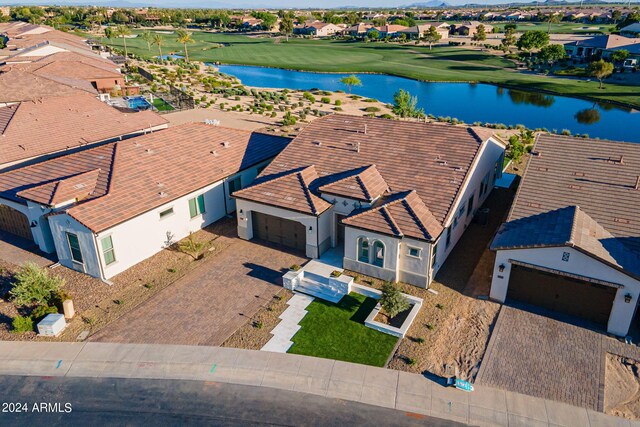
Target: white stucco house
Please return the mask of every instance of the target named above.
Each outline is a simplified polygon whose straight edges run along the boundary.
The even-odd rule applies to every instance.
[[[199,123],[190,123],[126,140],[109,143],[15,169],[0,174],[0,229],[12,224],[11,232],[33,240],[46,253],[56,253],[61,264],[106,281],[110,278],[194,232],[232,213],[235,209],[235,201],[229,194],[251,183],[261,170],[286,146],[291,139],[252,132],[225,128]]]
[[[507,221],[498,232],[491,247],[496,253],[490,296],[497,301],[513,300],[582,318],[603,326],[610,333],[620,336],[626,335],[635,313],[640,295],[640,223],[637,216],[640,203],[640,148],[639,144],[547,135],[539,135]]]
[[[330,115],[313,122],[262,172],[253,185],[233,194],[237,200],[238,234],[243,239],[258,238],[299,251],[311,258],[317,258],[331,248],[343,249],[343,268],[391,281],[402,281],[421,287],[427,287],[491,191],[495,180],[501,175],[504,145],[487,130],[437,124],[429,124],[342,115]]]

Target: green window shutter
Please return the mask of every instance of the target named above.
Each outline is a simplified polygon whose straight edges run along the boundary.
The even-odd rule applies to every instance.
[[[195,198],[189,200],[189,205],[190,217],[193,218],[198,215],[197,208],[196,200]]]
[[[198,213],[200,213],[201,214],[206,212],[205,207],[204,195],[199,195],[197,198],[198,209]]]

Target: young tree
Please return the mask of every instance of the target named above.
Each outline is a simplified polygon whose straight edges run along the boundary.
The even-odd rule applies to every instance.
[[[150,52],[153,39],[153,35],[149,30],[145,31],[141,34],[141,38],[147,43],[148,49]]]
[[[16,281],[9,293],[17,305],[46,304],[53,296],[65,283],[64,279],[58,276],[49,276],[48,270],[43,268],[32,262],[26,262],[15,276]]]
[[[367,36],[370,40],[375,40],[379,39],[380,35],[379,31],[374,29],[370,29],[372,30],[368,31]]]
[[[192,37],[192,33],[190,33],[184,30],[178,30],[176,33],[177,37],[177,41],[182,44],[183,44],[184,47],[185,59],[188,63],[189,62],[189,58],[188,53],[187,44],[194,43],[195,41]]]
[[[152,41],[153,45],[157,46],[159,51],[159,58],[163,60],[162,47],[163,43],[164,45],[164,39],[160,34],[156,33],[153,36]]]
[[[436,26],[430,26],[428,30],[424,34],[423,38],[429,45],[430,50],[432,49],[432,45],[440,40],[442,36],[438,33],[436,28],[434,27]]]
[[[540,58],[550,64],[550,66],[553,66],[555,62],[564,59],[567,55],[563,45],[554,44],[543,47],[540,51]]]
[[[547,33],[550,34],[550,29],[552,24],[556,24],[560,22],[561,18],[560,14],[552,13],[545,18],[548,24],[548,26]]]
[[[362,86],[362,83],[360,79],[355,75],[349,75],[351,76],[347,76],[340,79],[340,83],[341,83],[348,87],[348,90],[350,94],[351,92],[353,87],[356,86]]]
[[[505,28],[504,37],[501,43],[504,47],[508,49],[511,46],[515,45],[517,41],[516,38],[515,33],[515,29],[510,27],[508,29],[505,25]]]
[[[599,88],[602,89],[603,79],[607,77],[612,74],[614,69],[613,64],[602,59],[598,61],[591,62],[587,68],[588,73],[598,79],[600,84]]]
[[[473,35],[472,40],[475,41],[485,41],[487,37],[486,36],[485,26],[481,23],[476,29],[476,33]]]
[[[129,27],[125,25],[120,25],[116,28],[115,35],[122,38],[123,40],[124,49],[125,53],[125,57],[128,57],[128,53],[127,49],[126,38],[127,36],[131,35],[131,31]]]
[[[115,35],[113,29],[110,27],[106,27],[104,30],[104,34],[107,39],[109,39],[110,42],[112,42],[112,40]]]
[[[285,34],[286,40],[287,42],[289,37],[293,32],[294,26],[294,24],[293,18],[290,14],[286,14],[282,19],[280,23],[280,32],[284,34]]]
[[[390,318],[392,318],[411,307],[408,300],[392,283],[388,282],[381,287],[382,294],[380,299],[380,303],[386,315]]]
[[[611,60],[614,62],[618,63],[622,63],[627,59],[629,55],[629,51],[624,49],[614,51],[611,55]]]
[[[550,37],[546,32],[537,30],[525,32],[519,39],[517,43],[517,47],[521,50],[528,52],[531,57],[532,50],[536,49],[540,49],[545,46],[549,44]]]
[[[407,91],[401,89],[394,94],[394,105],[392,109],[393,113],[397,115],[402,118],[420,118],[424,117],[424,110],[416,106],[418,101],[417,97],[413,96]]]

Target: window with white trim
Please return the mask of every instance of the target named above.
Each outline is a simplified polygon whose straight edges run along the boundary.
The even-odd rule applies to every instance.
[[[172,215],[173,215],[174,211],[173,207],[172,207],[159,212],[159,217],[161,220]]]
[[[421,254],[421,250],[420,248],[412,247],[408,247],[408,255],[412,257],[420,258]]]
[[[83,257],[79,242],[78,236],[73,233],[66,232],[66,235],[71,255],[72,260],[77,263],[83,264]]]
[[[384,265],[384,256],[385,248],[383,243],[379,241],[375,241],[373,245],[374,250],[373,265],[375,265],[379,267],[383,267]]]
[[[107,266],[115,262],[116,260],[115,253],[113,245],[112,236],[107,236],[101,239],[101,245],[104,259]]]
[[[368,240],[364,238],[360,238],[359,240],[358,238],[358,261],[362,262],[369,263],[369,244]]]
[[[194,219],[193,218],[206,212],[205,208],[204,195],[202,194],[188,201],[189,205],[190,214],[190,218]]]

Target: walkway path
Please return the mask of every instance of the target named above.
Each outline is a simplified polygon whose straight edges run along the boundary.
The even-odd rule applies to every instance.
[[[359,402],[476,425],[603,426],[619,425],[629,427],[637,424],[590,410],[556,402],[481,386],[471,393],[445,387],[420,375],[332,360],[296,355],[217,347],[139,344],[31,342],[15,342],[1,341],[0,346],[0,375],[59,376],[78,377],[179,379],[252,385],[294,391]]]
[[[298,323],[306,316],[307,312],[306,308],[315,298],[308,295],[297,293],[287,303],[288,307],[279,317],[281,321],[270,333],[274,336],[260,349],[263,351],[268,351],[282,353],[286,353],[293,344],[292,338],[301,328]]]

